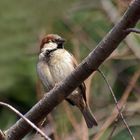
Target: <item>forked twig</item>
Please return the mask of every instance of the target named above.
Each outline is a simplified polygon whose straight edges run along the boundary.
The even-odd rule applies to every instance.
[[[99,73],[101,74],[107,85],[110,91],[111,95],[112,95],[116,105],[116,107],[121,117],[123,122],[127,129],[132,139],[133,140],[135,140],[135,137],[134,137],[132,132],[129,127],[121,111],[121,110],[118,105],[118,102],[112,89],[109,83],[104,74],[101,70],[98,69]]]
[[[2,102],[0,102],[0,105],[4,106],[13,111],[14,112],[23,119],[33,128],[39,133],[40,133],[41,137],[42,136],[47,140],[51,140],[51,138],[50,138],[42,131],[34,124],[28,119],[23,115],[16,109],[10,105],[6,103]]]

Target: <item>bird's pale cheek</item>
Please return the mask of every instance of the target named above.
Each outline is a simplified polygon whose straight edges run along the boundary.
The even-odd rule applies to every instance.
[[[45,56],[45,54],[43,52],[39,54],[39,59],[43,59]]]

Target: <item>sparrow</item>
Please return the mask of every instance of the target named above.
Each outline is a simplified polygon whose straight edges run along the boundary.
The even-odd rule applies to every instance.
[[[37,65],[37,72],[40,79],[46,90],[49,91],[57,84],[67,77],[73,71],[74,71],[78,64],[74,56],[65,49],[64,50],[64,45],[65,39],[56,34],[49,34],[45,36],[44,37],[41,42],[40,46],[40,50],[39,57]],[[87,103],[86,94],[86,87],[84,82],[74,90],[66,99],[70,104],[74,106],[74,105],[78,107],[81,112],[82,113],[88,128],[92,128],[94,124],[95,125],[97,126],[97,122],[94,116],[93,116]]]

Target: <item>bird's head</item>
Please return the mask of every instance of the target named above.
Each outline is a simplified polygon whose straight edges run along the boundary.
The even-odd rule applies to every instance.
[[[64,39],[58,35],[56,34],[49,34],[47,35],[42,39],[40,47],[40,51],[45,48],[45,49],[49,50],[63,48],[63,45],[65,41],[65,39]]]
[[[52,52],[53,52],[58,49],[63,49],[64,45],[65,39],[64,39],[58,35],[56,34],[49,34],[45,36],[42,40],[40,46],[40,56],[42,57],[46,56]]]

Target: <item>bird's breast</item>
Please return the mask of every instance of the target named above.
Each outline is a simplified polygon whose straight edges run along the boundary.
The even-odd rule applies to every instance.
[[[72,61],[72,57],[67,51],[63,50],[58,50],[56,51],[52,54],[50,59],[49,64],[50,71],[55,82],[57,83],[61,81],[69,75],[74,69],[74,67]]]

